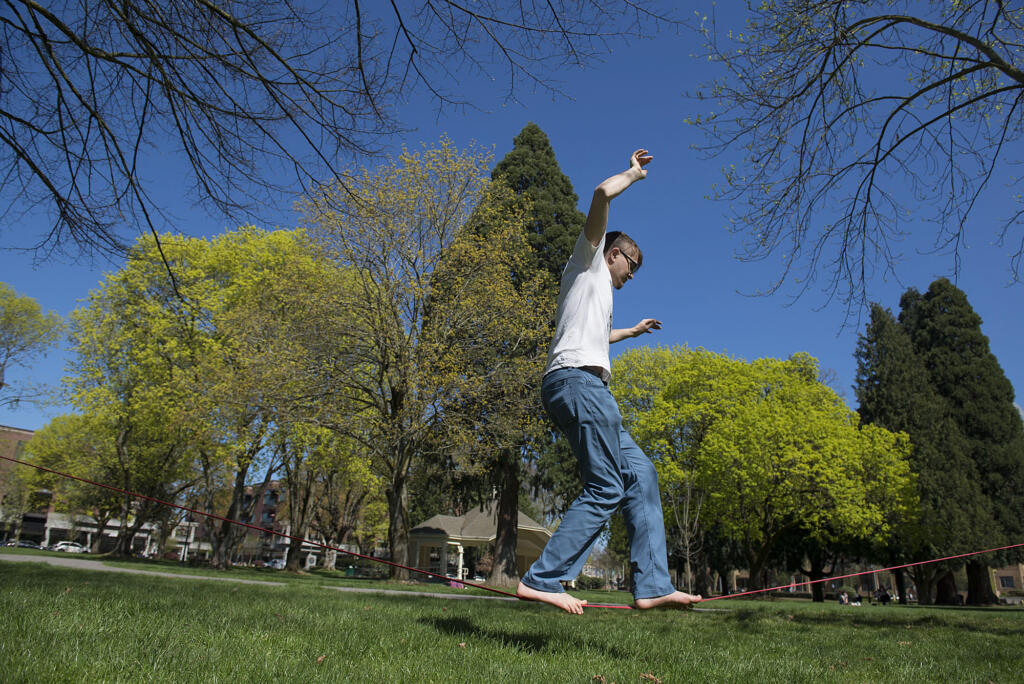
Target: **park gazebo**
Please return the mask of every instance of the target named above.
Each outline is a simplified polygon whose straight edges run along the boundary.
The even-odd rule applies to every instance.
[[[473,508],[462,516],[436,515],[414,527],[409,534],[410,556],[417,568],[456,579],[471,579],[469,574],[487,547],[495,543],[497,526],[497,507],[493,504]],[[518,574],[523,575],[540,554],[552,533],[546,528],[523,513],[519,511],[516,562]]]

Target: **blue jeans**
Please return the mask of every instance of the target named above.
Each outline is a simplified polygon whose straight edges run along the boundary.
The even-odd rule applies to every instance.
[[[547,412],[565,435],[577,459],[584,488],[582,493],[572,504],[540,556],[521,580],[524,584],[541,592],[564,592],[560,582],[575,579],[580,572],[606,521],[621,503],[629,535],[634,597],[638,599],[659,597],[674,592],[668,572],[664,525],[656,469],[622,426],[622,419],[616,401],[605,384],[596,376],[575,367],[548,372],[542,383],[542,399]]]

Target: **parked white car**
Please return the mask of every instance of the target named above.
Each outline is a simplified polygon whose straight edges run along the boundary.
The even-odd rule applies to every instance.
[[[86,553],[89,551],[83,546],[75,542],[67,541],[62,541],[49,547],[50,550],[60,552],[75,553],[79,554]]]

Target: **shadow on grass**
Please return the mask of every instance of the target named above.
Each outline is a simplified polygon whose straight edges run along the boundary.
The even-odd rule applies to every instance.
[[[854,624],[859,628],[869,627],[892,629],[920,628],[927,629],[947,629],[999,636],[1024,636],[1024,626],[978,620],[955,620],[956,615],[944,616],[927,615],[923,616],[866,616],[864,620],[851,615],[834,616],[810,615],[794,615],[794,621],[798,624],[818,625],[847,623]],[[992,618],[999,617],[993,613]]]
[[[549,636],[536,633],[510,631],[480,627],[467,617],[439,617],[421,618],[418,622],[432,627],[442,634],[467,639],[471,638],[488,640],[503,646],[530,653],[539,653],[551,647],[552,640]],[[582,643],[575,641],[570,645],[575,651],[581,647],[601,651],[611,657],[619,660],[630,656],[616,647],[594,642]]]
[[[1019,616],[1000,611],[990,610],[985,618],[978,615],[979,609],[965,609],[945,611],[940,615],[930,614],[922,615],[913,610],[902,613],[875,613],[869,610],[861,612],[854,610],[849,612],[827,611],[814,612],[796,611],[789,613],[752,609],[741,609],[726,617],[726,621],[734,623],[741,629],[758,630],[765,627],[761,620],[784,617],[793,624],[809,626],[838,626],[849,625],[862,628],[903,629],[946,629],[998,636],[1024,636],[1024,625]],[[1010,618],[1012,622],[1004,621],[999,618]]]
[[[478,627],[468,618],[454,617],[439,617],[421,618],[419,622],[432,627],[442,634],[463,638],[483,638],[519,650],[530,652],[539,652],[545,649],[550,641],[548,637],[534,633],[520,632],[511,632]]]

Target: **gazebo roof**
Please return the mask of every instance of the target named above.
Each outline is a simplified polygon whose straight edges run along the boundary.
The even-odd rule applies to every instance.
[[[493,505],[490,510],[486,510],[481,506],[470,510],[462,516],[436,515],[414,527],[410,532],[410,536],[441,536],[460,541],[487,542],[495,540],[497,525],[497,509]],[[540,533],[550,537],[551,532],[522,512],[518,513],[518,528],[520,532],[529,532]]]

